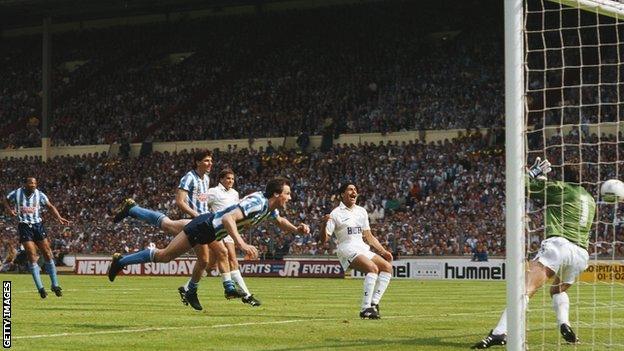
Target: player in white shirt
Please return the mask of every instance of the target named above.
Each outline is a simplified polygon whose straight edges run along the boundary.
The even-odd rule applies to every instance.
[[[360,313],[360,318],[375,319],[380,319],[379,304],[392,276],[392,254],[384,248],[371,233],[367,211],[362,207],[356,205],[358,194],[356,186],[352,183],[346,183],[340,187],[339,192],[341,203],[328,215],[323,218],[320,241],[324,244],[333,233],[337,244],[337,255],[344,270],[352,268],[365,274],[363,296]],[[380,255],[370,252],[370,246],[364,242],[364,238]]]
[[[238,204],[240,200],[239,194],[233,187],[235,180],[235,173],[230,169],[225,169],[220,172],[218,177],[219,181],[217,186],[209,189],[207,193],[207,202],[210,212],[217,212],[225,209],[230,206]],[[261,302],[252,295],[247,287],[241,274],[239,268],[234,240],[228,235],[221,240],[226,246],[231,278],[244,292],[246,296],[242,297],[242,302],[255,306],[260,306]],[[211,254],[209,257],[209,261],[207,270],[210,271],[216,264],[217,255],[213,253],[211,248]]]

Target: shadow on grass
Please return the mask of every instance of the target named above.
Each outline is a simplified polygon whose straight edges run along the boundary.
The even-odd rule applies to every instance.
[[[66,327],[71,328],[72,332],[80,333],[82,332],[103,330],[125,330],[133,328],[133,327],[129,325],[124,325],[116,324],[112,325],[108,324],[81,323],[79,324],[67,324]]]
[[[327,349],[335,349],[359,347],[375,350],[395,346],[409,346],[414,348],[419,346],[436,347],[441,350],[445,350],[445,347],[462,348],[468,349],[471,345],[461,341],[454,342],[446,341],[439,337],[426,337],[422,338],[405,338],[395,339],[373,340],[367,340],[363,339],[357,340],[348,340],[326,339],[323,343],[315,345],[311,344],[295,348],[291,347],[267,349],[273,351],[300,350]]]

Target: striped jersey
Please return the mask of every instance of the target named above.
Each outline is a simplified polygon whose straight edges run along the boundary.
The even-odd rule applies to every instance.
[[[211,212],[216,212],[224,209],[232,205],[236,204],[240,201],[238,192],[234,188],[227,189],[220,183],[215,187],[208,189],[208,202]]]
[[[188,195],[187,200],[189,206],[200,214],[202,214],[210,211],[208,203],[209,178],[207,174],[202,177],[199,176],[195,170],[191,170],[182,177],[178,188],[187,191]]]
[[[279,215],[279,211],[276,209],[272,211],[269,211],[269,204],[267,199],[262,192],[255,192],[243,198],[238,204],[232,205],[223,210],[216,212],[213,218],[212,223],[215,232],[216,240],[220,240],[227,236],[228,232],[224,227],[222,221],[223,216],[232,212],[239,208],[243,214],[244,218],[236,222],[237,229],[241,232],[244,227],[254,226],[269,218],[273,219],[277,219]]]
[[[29,196],[24,188],[19,188],[12,191],[7,195],[7,200],[14,203],[18,218],[20,223],[33,224],[42,222],[41,213],[41,206],[48,205],[48,197],[42,192],[36,189]]]

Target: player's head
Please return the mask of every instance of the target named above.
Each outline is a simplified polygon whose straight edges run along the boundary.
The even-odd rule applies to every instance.
[[[224,169],[219,173],[218,178],[220,183],[228,190],[233,187],[235,180],[235,174],[233,170],[229,169]]]
[[[212,152],[209,150],[199,150],[194,153],[193,159],[193,163],[194,169],[201,173],[206,173],[211,171],[212,165]]]
[[[33,192],[37,187],[37,179],[34,177],[26,177],[24,181],[24,188],[29,192]]]
[[[581,169],[579,164],[573,163],[575,164],[565,164],[562,169],[563,173],[562,180],[568,183],[580,184],[580,175]]]
[[[358,191],[356,185],[350,182],[347,182],[339,187],[339,194],[343,203],[348,207],[352,207],[356,203],[358,195]]]
[[[266,186],[264,194],[266,198],[270,200],[273,199],[277,202],[277,207],[281,208],[285,208],[286,203],[291,199],[290,183],[288,179],[283,177],[276,177],[269,181]]]

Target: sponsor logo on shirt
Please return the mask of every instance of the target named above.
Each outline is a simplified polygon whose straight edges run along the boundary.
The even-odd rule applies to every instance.
[[[36,206],[22,206],[21,208],[21,212],[25,214],[33,214],[37,211],[38,207]]]

